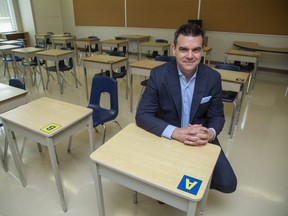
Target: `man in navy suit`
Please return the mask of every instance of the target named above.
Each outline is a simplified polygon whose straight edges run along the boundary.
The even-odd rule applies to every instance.
[[[204,45],[204,32],[202,28],[194,24],[184,24],[177,29],[174,36],[174,43],[172,47],[175,60],[171,61],[152,70],[147,86],[138,106],[136,117],[136,122],[138,126],[156,135],[165,137],[169,139],[175,139],[187,145],[200,146],[209,143],[220,145],[217,136],[221,131],[225,121],[223,108],[221,78],[220,74],[216,71],[201,63],[202,50]],[[233,170],[222,149],[213,172],[211,187],[212,188],[225,193],[231,193],[236,190],[237,180]]]

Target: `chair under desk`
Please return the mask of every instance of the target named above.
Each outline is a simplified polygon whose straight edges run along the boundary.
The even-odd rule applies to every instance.
[[[128,62],[128,57],[124,57],[105,55],[100,54],[98,55],[97,55],[86,58],[83,59],[84,75],[85,82],[86,96],[88,101],[89,99],[88,87],[87,74],[87,69],[89,68],[93,68],[103,70],[109,70],[110,72],[110,76],[111,78],[113,74],[113,70],[115,70],[124,66],[127,68]],[[126,88],[126,92],[127,90],[129,88]],[[127,81],[126,84],[127,85],[128,85]]]
[[[149,52],[150,51],[157,51],[162,55],[164,55],[164,52],[167,51],[169,57],[170,53],[170,48],[171,44],[169,43],[152,42],[142,42],[144,43],[140,43],[140,52],[139,56],[140,56],[139,58],[141,59],[142,52],[145,51]]]
[[[175,140],[171,140],[157,136],[138,127],[132,123],[123,129],[103,145],[90,155],[92,162],[99,216],[105,216],[105,210],[103,198],[103,188],[101,178],[104,177],[133,190],[144,194],[181,210],[187,212],[187,216],[193,216],[204,211],[204,209],[208,195],[212,173],[220,152],[220,147],[213,144],[197,147],[186,145]]]
[[[137,44],[137,50],[138,60],[140,60],[140,43],[144,42],[149,41],[150,37],[149,35],[140,35],[129,34],[125,35],[121,35],[114,37],[117,38],[126,38],[130,44],[129,45],[131,48],[131,42],[135,41]],[[127,51],[129,52],[129,48]]]
[[[248,85],[247,92],[247,93],[251,93],[253,88],[254,88],[254,84],[259,61],[261,54],[260,52],[247,51],[234,49],[231,49],[225,52],[225,63],[234,62],[234,61],[247,62],[254,63],[255,65],[253,72],[252,70],[252,75]]]
[[[64,195],[62,182],[57,162],[55,150],[55,146],[65,139],[69,137],[69,142],[71,141],[72,135],[79,131],[80,129],[88,127],[90,147],[91,152],[95,150],[95,142],[92,118],[92,110],[88,108],[53,99],[51,98],[43,97],[9,111],[1,114],[0,117],[2,120],[8,140],[9,145],[21,182],[24,187],[26,186],[26,180],[23,174],[22,164],[16,149],[14,141],[11,134],[11,131],[21,134],[25,137],[48,147],[49,154],[57,188],[63,211],[67,212],[67,207]]]

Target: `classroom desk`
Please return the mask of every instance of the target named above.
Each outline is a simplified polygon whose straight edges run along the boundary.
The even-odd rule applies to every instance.
[[[74,51],[66,50],[51,49],[49,50],[38,52],[36,54],[40,73],[42,74],[40,63],[40,59],[48,61],[54,61],[57,69],[57,80],[59,85],[60,83],[60,93],[63,94],[63,86],[60,82],[59,73],[59,66],[58,64],[60,60],[64,60],[67,59],[72,58],[73,62],[73,70],[75,81],[76,88],[78,88],[78,82],[76,70],[76,64]],[[45,87],[43,84],[43,89],[45,89]],[[47,67],[47,61],[46,63],[46,69]]]
[[[222,85],[222,89],[226,91],[231,91],[238,92],[237,97],[238,102],[239,100],[239,105],[238,110],[236,110],[235,116],[231,120],[231,122],[229,128],[230,137],[233,137],[234,130],[239,118],[240,110],[241,112],[243,98],[244,96],[245,88],[248,88],[248,83],[249,73],[245,72],[240,72],[236,71],[226,70],[216,68],[212,68],[217,71],[221,74]]]
[[[112,56],[108,55],[104,55],[100,54],[102,55],[97,55],[86,58],[83,59],[83,63],[84,71],[85,82],[86,94],[87,100],[89,100],[88,86],[87,77],[87,68],[94,68],[104,70],[109,70],[110,72],[110,77],[112,77],[112,71],[122,67],[125,66],[127,69],[128,62],[128,58],[126,57]]]
[[[203,55],[202,53],[203,59],[203,63],[206,64],[206,60],[208,60],[208,67],[210,65],[211,55],[212,49],[214,48],[210,47],[204,47],[203,50]]]
[[[100,41],[101,45],[100,48],[101,46],[101,52],[102,54],[103,47],[109,47],[111,51],[114,47],[117,47],[118,52],[119,50],[119,48],[122,47],[127,47],[127,50],[129,50],[128,47],[128,41],[126,40],[120,40],[108,39],[110,40],[106,40]],[[128,51],[127,54],[128,56]]]
[[[15,56],[21,57],[27,62],[31,61],[36,55],[36,53],[44,50],[44,48],[27,47],[25,48],[14,49],[13,48],[12,53],[15,60]],[[25,67],[22,63],[23,71],[23,81],[25,81],[25,76],[26,74]],[[43,86],[44,86],[44,82],[42,74],[42,72],[40,72],[41,81]],[[32,82],[33,81],[32,76],[32,72],[30,66],[29,69]],[[17,70],[16,68],[16,72],[17,74]]]
[[[67,36],[62,36],[64,37],[58,36],[53,36],[51,37],[52,43],[52,45],[54,49],[56,48],[56,44],[59,45],[57,44],[62,44],[63,47],[67,46],[67,44],[73,44],[73,47],[75,47],[75,37]]]
[[[200,147],[195,147],[183,144],[175,140],[169,140],[163,137],[159,137],[140,128],[132,123],[126,127],[90,155],[93,165],[93,171],[96,188],[96,194],[99,212],[99,216],[105,216],[105,212],[102,187],[101,177],[104,177],[133,190],[144,194],[181,210],[187,212],[187,216],[191,216],[195,215],[197,206],[198,211],[203,212],[208,195],[211,178],[213,170],[220,152],[220,147],[216,145],[210,144]],[[185,185],[179,185],[181,181]]]
[[[47,40],[51,38],[51,34],[35,34],[35,37],[36,45],[40,44],[39,43],[43,44],[45,49],[48,49],[47,42],[46,44]]]
[[[233,45],[242,48],[251,49],[251,50],[267,52],[273,53],[277,53],[288,54],[288,48],[280,48],[270,47],[258,45],[258,43],[254,42],[249,42],[235,41],[234,40]]]
[[[136,41],[137,45],[137,50],[138,60],[140,60],[140,43],[147,41],[149,41],[150,37],[149,35],[138,35],[129,34],[125,35],[121,35],[114,37],[117,38],[126,38],[126,41],[127,39],[129,43],[133,41]],[[127,50],[128,52],[130,51],[128,50]]]
[[[76,51],[78,52],[79,50],[77,48],[84,48],[88,47],[89,51],[89,56],[93,55],[91,53],[91,47],[92,45],[96,45],[98,44],[100,48],[100,39],[98,38],[80,38],[75,40],[76,47]]]
[[[64,196],[62,182],[56,158],[55,146],[65,139],[69,137],[69,143],[71,140],[72,135],[79,131],[79,130],[88,126],[89,138],[91,151],[95,151],[94,138],[94,133],[92,119],[92,110],[88,108],[60,101],[51,98],[43,97],[19,107],[4,113],[0,115],[3,122],[11,151],[21,182],[24,187],[26,186],[26,181],[23,174],[21,161],[18,154],[17,154],[14,141],[11,135],[11,131],[21,134],[26,137],[48,147],[49,155],[58,191],[63,211],[67,212],[67,207]],[[52,122],[56,127],[51,126]]]
[[[165,50],[166,51],[168,52],[168,57],[170,54],[170,48],[171,44],[169,43],[150,42],[142,42],[144,43],[140,43],[140,52],[139,56],[140,56],[139,58],[141,59],[142,52],[145,51],[149,52],[150,51],[157,51],[162,55],[164,55]]]
[[[259,61],[261,54],[260,52],[247,51],[241,50],[231,49],[225,52],[225,63],[237,61],[243,62],[247,62],[254,63],[254,70],[250,73],[252,73],[249,79],[247,91],[247,93],[251,93],[252,90],[254,86],[254,82],[256,77],[256,73]]]
[[[141,60],[136,62],[129,65],[130,67],[129,72],[128,70],[129,77],[130,83],[129,81],[130,91],[130,112],[133,112],[133,75],[139,75],[147,77],[149,77],[152,69],[165,63],[167,63],[162,61],[158,61],[146,59],[145,60]]]
[[[1,114],[17,107],[27,103],[27,95],[28,91],[10,86],[5,84],[0,83],[0,114]],[[7,164],[7,155],[3,155],[3,161],[1,157],[1,159],[4,169],[7,173],[8,169]]]
[[[5,59],[7,55],[12,55],[12,50],[15,49],[19,48],[19,46],[13,45],[1,45],[0,48],[0,56]],[[4,64],[5,69],[7,69],[8,71],[9,78],[10,80],[11,76],[9,72],[8,65],[8,62],[5,61]],[[14,77],[16,77],[17,73],[16,70],[16,66],[13,61],[12,64],[14,73]]]

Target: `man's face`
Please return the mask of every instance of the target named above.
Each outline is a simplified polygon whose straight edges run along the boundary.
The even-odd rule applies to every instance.
[[[201,60],[202,52],[202,44],[203,40],[201,36],[195,36],[197,37],[179,35],[176,46],[174,44],[173,47],[173,54],[175,55],[178,67],[184,75],[193,75],[197,67]]]

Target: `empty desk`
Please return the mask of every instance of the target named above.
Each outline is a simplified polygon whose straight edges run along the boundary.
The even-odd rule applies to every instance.
[[[143,51],[158,51],[162,56],[166,50],[168,54],[169,57],[170,53],[170,43],[166,43],[152,42],[144,42],[140,44],[140,55],[139,53],[140,57],[139,57],[141,60],[141,55]]]
[[[256,73],[259,61],[261,54],[260,52],[247,51],[241,50],[231,49],[225,52],[225,63],[237,61],[243,62],[247,62],[254,63],[254,71],[253,69],[252,74],[250,77],[248,85],[247,92],[251,93],[252,90],[254,86],[254,82],[256,77]]]
[[[88,89],[87,76],[87,68],[94,68],[102,70],[109,70],[110,72],[110,77],[112,77],[112,71],[115,70],[124,66],[127,68],[127,63],[128,59],[127,57],[123,57],[106,55],[97,55],[86,58],[84,58],[83,60],[84,74],[85,78],[86,96],[88,101],[89,99]]]
[[[119,40],[109,39],[111,40],[106,40],[100,41],[101,43],[101,53],[103,49],[103,47],[109,47],[111,51],[114,47],[116,47],[119,52],[119,48],[122,47],[122,48],[127,47],[127,51],[128,49],[128,41],[124,40]],[[128,52],[127,53],[128,55]]]
[[[118,38],[124,38],[128,40],[130,44],[130,48],[131,46],[131,42],[134,42],[134,40],[137,44],[137,49],[138,61],[140,58],[140,43],[144,42],[149,41],[150,37],[149,35],[138,35],[129,34],[125,35],[120,35],[115,37]],[[129,50],[128,51],[129,53]]]
[[[81,129],[88,127],[90,146],[91,151],[95,150],[94,139],[94,133],[92,119],[92,110],[88,108],[72,104],[49,98],[44,97],[26,104],[4,113],[0,115],[3,122],[11,151],[22,185],[26,187],[26,181],[23,174],[21,161],[15,147],[15,143],[11,135],[11,131],[18,133],[36,142],[48,147],[49,155],[58,191],[63,211],[67,212],[67,207],[64,196],[62,182],[56,158],[55,149],[54,147],[66,138],[70,137]]]

